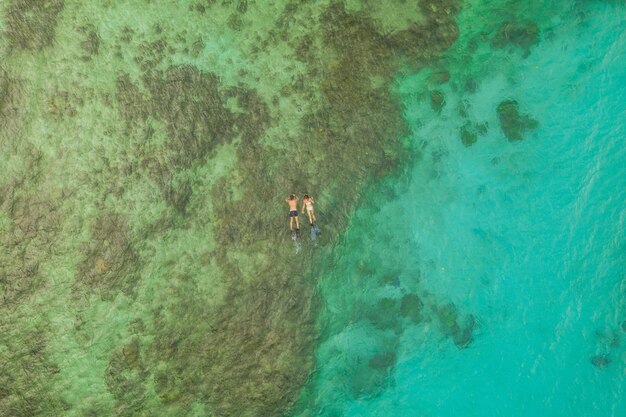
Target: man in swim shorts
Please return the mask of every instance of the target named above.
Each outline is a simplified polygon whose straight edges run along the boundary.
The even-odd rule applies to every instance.
[[[302,210],[304,213],[305,207],[309,220],[310,224],[312,227],[316,220],[313,206],[314,202],[313,198],[307,194],[305,194],[303,198]]]
[[[289,204],[289,215],[288,213],[289,220],[290,230],[293,231],[293,222],[295,218],[296,225],[296,233],[299,233],[299,221],[297,207],[298,198],[295,194],[291,194],[285,201]]]

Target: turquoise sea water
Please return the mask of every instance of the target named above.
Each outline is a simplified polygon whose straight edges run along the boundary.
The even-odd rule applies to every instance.
[[[626,271],[626,208],[626,7],[618,2],[569,4],[540,22],[541,40],[528,53],[513,49],[480,54],[450,70],[452,77],[471,72],[475,88],[439,87],[446,101],[438,115],[423,92],[426,74],[420,73],[397,82],[411,132],[414,161],[407,171],[374,186],[366,200],[378,200],[358,210],[329,263],[322,268],[319,288],[324,304],[319,322],[324,339],[317,351],[317,371],[303,395],[303,416],[626,416]],[[518,101],[520,112],[538,121],[538,128],[524,130],[522,141],[508,141],[500,128],[496,107],[507,98]],[[463,145],[458,131],[468,121],[489,127],[470,148]],[[420,299],[421,319],[412,320],[409,295]],[[471,34],[469,10],[462,11],[460,34]],[[462,54],[463,37],[446,58],[450,64]],[[456,327],[471,333],[471,343],[451,336]]]

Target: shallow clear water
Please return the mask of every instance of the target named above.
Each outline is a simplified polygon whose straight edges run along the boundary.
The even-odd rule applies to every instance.
[[[626,218],[626,41],[624,4],[597,3],[564,7],[540,23],[543,37],[526,58],[520,51],[497,51],[464,63],[452,76],[471,71],[477,87],[470,92],[457,88],[442,89],[446,103],[438,115],[423,94],[424,73],[398,81],[409,124],[415,160],[408,172],[374,186],[367,199],[379,201],[357,211],[348,231],[323,273],[319,288],[325,302],[320,325],[326,337],[317,352],[318,371],[304,396],[310,415],[383,416],[529,416],[625,416],[626,344],[623,323],[626,318],[626,244],[624,233]],[[521,141],[508,141],[500,128],[496,107],[505,99],[517,100],[521,112],[539,121],[538,128],[525,130]],[[455,343],[446,327],[449,304],[453,302],[460,327],[464,321],[473,333],[470,344]],[[397,313],[401,299],[412,292],[424,302],[421,321],[415,323]],[[471,147],[463,146],[458,131],[468,120],[489,126]],[[467,10],[461,20],[461,34],[473,31]],[[463,52],[460,45],[445,58],[451,62]]]
[[[347,417],[428,416],[625,416],[626,310],[624,211],[626,180],[626,5],[623,0],[540,2],[466,0],[321,0],[201,0],[165,1],[4,0],[0,2],[0,416]],[[312,192],[322,234],[313,242],[305,218],[296,254],[285,217],[285,196]]]

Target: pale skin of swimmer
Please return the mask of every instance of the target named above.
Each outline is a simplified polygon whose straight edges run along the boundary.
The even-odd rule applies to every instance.
[[[301,211],[304,212],[306,206],[306,212],[308,216],[310,225],[314,225],[313,224],[316,220],[313,204],[315,202],[313,198],[307,195],[305,195],[303,199],[303,202]]]
[[[290,230],[293,231],[293,222],[295,218],[296,230],[299,230],[299,221],[297,209],[298,198],[293,193],[287,198],[285,200],[289,206],[289,222]]]

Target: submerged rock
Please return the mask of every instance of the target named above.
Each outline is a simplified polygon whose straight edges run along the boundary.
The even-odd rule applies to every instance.
[[[528,21],[526,22],[504,22],[501,26],[496,36],[493,41],[493,45],[498,48],[502,48],[508,45],[512,45],[521,48],[524,52],[524,56],[528,56],[530,53],[530,47],[539,42],[539,26],[534,22]]]
[[[445,104],[445,100],[444,96],[441,92],[437,91],[434,91],[430,93],[431,107],[435,112],[440,113]]]
[[[445,333],[452,334],[458,330],[458,326],[457,321],[458,315],[456,307],[453,303],[449,303],[441,307],[437,311],[437,316],[440,322],[443,327]]]
[[[398,300],[394,298],[383,298],[377,303],[376,307],[369,311],[367,316],[370,322],[376,327],[382,330],[391,329],[397,332],[401,332],[401,328],[397,318],[398,310]]]
[[[608,366],[611,362],[611,360],[608,354],[603,354],[599,355],[591,356],[590,361],[592,365],[599,369],[602,369]]]
[[[374,369],[370,367],[360,367],[353,373],[352,373],[347,381],[352,392],[353,398],[374,397],[380,395],[384,390],[387,385],[387,373],[383,371]]]
[[[386,369],[391,367],[395,365],[396,361],[396,354],[392,350],[387,352],[381,353],[374,356],[370,359],[368,363],[371,368],[378,369]]]
[[[83,260],[76,266],[76,279],[73,286],[73,291],[77,299],[82,299],[85,294],[98,293],[102,299],[111,300],[121,292],[129,296],[134,295],[136,285],[140,277],[140,271],[142,267],[139,256],[131,240],[131,233],[129,224],[125,216],[110,212],[102,212],[91,228],[91,239],[84,251]]]
[[[83,27],[78,30],[85,34],[85,40],[81,41],[81,46],[85,54],[82,59],[86,61],[90,60],[93,56],[98,54],[100,46],[101,39],[100,37],[93,27]]]
[[[513,100],[504,100],[497,106],[497,113],[500,121],[500,125],[502,130],[509,141],[517,141],[523,139],[522,135],[525,130],[538,128],[538,122],[530,117],[519,113],[519,106],[517,101]]]
[[[467,124],[462,127],[460,132],[461,140],[464,146],[469,147],[473,145],[477,140],[477,134],[472,130],[470,125]]]
[[[352,364],[342,374],[342,378],[345,378],[345,383],[350,387],[352,396],[355,398],[374,397],[380,395],[385,389],[389,385],[391,372],[397,361],[397,354],[393,351],[384,351],[374,355],[368,359],[361,357],[357,357],[351,358]]]
[[[466,348],[473,340],[473,331],[476,323],[474,315],[470,314],[465,321],[463,327],[454,332],[453,336],[453,340],[456,346],[460,349]]]
[[[421,312],[423,307],[423,303],[419,297],[415,294],[405,294],[402,299],[400,308],[400,312],[401,316],[409,319],[415,323],[421,322]]]
[[[393,272],[388,273],[381,276],[380,280],[381,284],[395,287],[399,287],[401,282],[397,271],[393,271]]]
[[[431,81],[437,84],[443,84],[447,83],[450,79],[450,73],[445,69],[439,69],[432,72],[429,77]]]
[[[620,346],[620,338],[619,333],[611,329],[598,329],[594,332],[598,341],[606,346],[611,348],[615,348]]]
[[[470,78],[466,80],[464,87],[466,92],[470,93],[474,93],[476,92],[478,88],[478,84],[476,80],[472,78]]]
[[[475,126],[476,132],[481,136],[483,136],[487,134],[488,130],[488,123],[486,122],[482,122],[484,123],[479,123],[476,125]]]

